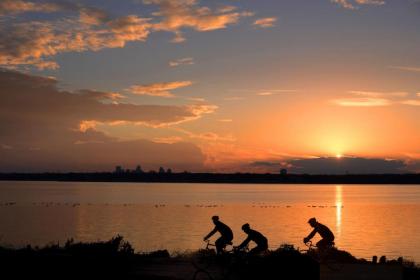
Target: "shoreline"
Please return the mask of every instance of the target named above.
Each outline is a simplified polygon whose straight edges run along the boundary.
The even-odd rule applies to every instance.
[[[335,175],[284,174],[266,174],[244,173],[190,173],[186,172],[178,173],[121,173],[123,174],[108,172],[78,173],[69,172],[71,173],[0,173],[0,181],[42,181],[75,182],[121,182],[144,183],[202,183],[225,184],[394,184],[415,185],[420,184],[420,174],[357,174]]]

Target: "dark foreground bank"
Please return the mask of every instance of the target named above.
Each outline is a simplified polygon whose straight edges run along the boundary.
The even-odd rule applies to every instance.
[[[333,267],[323,262],[319,263],[311,256],[300,252],[291,246],[285,245],[260,257],[248,257],[244,255],[228,255],[218,258],[213,251],[203,250],[170,256],[166,250],[147,253],[135,253],[131,245],[118,236],[106,242],[82,243],[76,243],[71,240],[62,246],[58,244],[50,245],[40,248],[28,246],[20,249],[15,249],[0,247],[0,279],[148,279],[154,280],[215,279],[318,279],[420,279],[420,270],[413,262],[397,261],[389,261],[382,264],[374,264],[368,261],[354,258],[351,254],[338,250],[334,254]]]
[[[191,173],[187,172],[177,173],[164,173],[150,172],[146,173],[126,172],[117,173],[113,172],[98,172],[96,173],[0,173],[0,180],[42,181],[72,181],[95,182],[145,182],[190,183],[229,183],[252,184],[420,184],[420,174],[367,174],[359,175],[355,174],[341,175],[319,175],[297,174],[265,174],[243,173]]]

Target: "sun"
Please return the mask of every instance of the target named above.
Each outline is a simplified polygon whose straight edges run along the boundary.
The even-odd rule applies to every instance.
[[[342,154],[336,154],[336,158],[340,159],[341,157],[342,159]]]

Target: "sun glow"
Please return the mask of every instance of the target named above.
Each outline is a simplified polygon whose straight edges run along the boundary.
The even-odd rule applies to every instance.
[[[336,158],[340,159],[341,157],[342,159],[342,154],[336,154]]]

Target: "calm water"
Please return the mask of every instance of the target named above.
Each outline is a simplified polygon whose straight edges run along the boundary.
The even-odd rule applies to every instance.
[[[0,182],[0,244],[19,246],[29,243],[41,245],[54,241],[62,242],[69,238],[86,241],[108,239],[117,233],[121,234],[133,244],[137,250],[147,251],[166,248],[172,251],[181,251],[203,247],[202,237],[212,229],[211,216],[217,215],[234,229],[234,243],[238,244],[245,237],[239,227],[246,222],[266,235],[272,248],[286,242],[303,248],[302,240],[311,230],[306,221],[311,217],[315,217],[334,231],[338,247],[349,251],[358,257],[369,257],[373,255],[404,256],[420,262],[420,185],[403,186],[399,185],[248,185],[212,184],[112,183],[34,182]],[[17,203],[9,206],[10,201]]]

